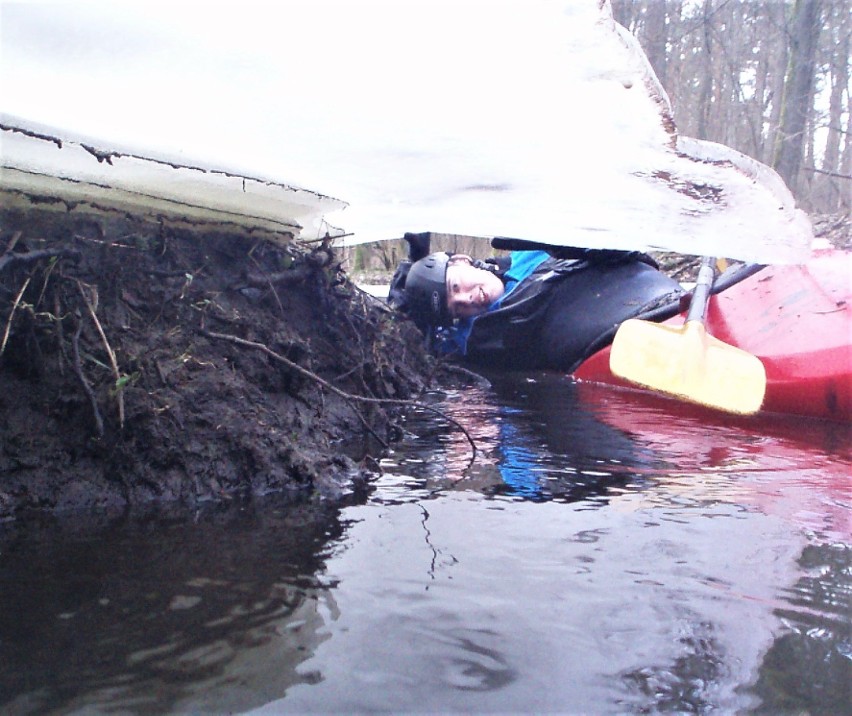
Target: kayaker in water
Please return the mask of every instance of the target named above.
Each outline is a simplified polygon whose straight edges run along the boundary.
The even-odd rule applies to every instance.
[[[672,304],[683,291],[678,283],[659,271],[657,265],[646,253],[542,247],[531,250],[515,250],[505,256],[483,260],[445,252],[429,253],[429,234],[405,234],[410,248],[409,259],[399,264],[390,287],[388,303],[413,319],[435,351],[460,355],[474,363],[517,368],[545,368],[571,371],[588,356],[610,342],[619,323],[661,304]],[[493,246],[512,246],[512,242],[494,240]],[[514,242],[519,247],[529,243]]]

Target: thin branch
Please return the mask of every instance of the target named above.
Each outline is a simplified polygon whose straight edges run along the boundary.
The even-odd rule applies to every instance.
[[[15,246],[23,235],[23,231],[19,230],[14,233],[9,242],[3,255],[11,253]]]
[[[24,282],[20,290],[14,300],[6,325],[2,341],[0,344],[0,356],[3,355],[10,333],[13,317],[24,293],[30,281],[30,276]]]
[[[68,357],[66,352],[64,339],[63,320],[60,318],[61,312],[60,300],[58,292],[54,292],[54,315],[58,317],[54,322],[57,344],[59,348],[60,354],[57,362],[60,375],[64,376],[64,361],[67,361]]]
[[[389,446],[387,442],[380,437],[370,425],[364,416],[359,410],[355,410],[355,412],[362,424],[365,429],[379,442],[383,449],[387,450]]]
[[[357,364],[348,370],[334,378],[335,381],[339,382],[343,380],[356,372],[360,370],[366,365],[366,361]]]
[[[308,244],[321,243],[325,242],[334,241],[338,239],[354,236],[354,232],[350,232],[331,236],[327,234],[323,237],[315,239],[305,240],[299,240],[298,243],[301,244]]]
[[[675,45],[678,43],[688,35],[701,28],[711,19],[728,5],[733,0],[726,0],[707,14],[703,14],[695,20],[694,24],[682,31],[680,35],[671,39],[670,44]],[[695,18],[688,18],[688,20],[692,20]]]
[[[264,344],[240,338],[232,335],[215,333],[201,328],[201,333],[207,337],[230,342],[234,344],[259,350],[279,362],[294,370],[347,401],[377,404],[396,405],[404,407],[425,409],[439,416],[456,427],[464,434],[472,448],[475,457],[477,450],[476,444],[467,430],[457,421],[445,413],[427,404],[411,400],[384,398],[378,398],[354,395],[341,390],[319,376],[285,357],[277,353]]]
[[[847,180],[852,180],[852,176],[824,170],[818,169],[814,167],[809,167],[805,166],[802,170],[810,172]]]
[[[102,326],[96,315],[97,297],[96,291],[94,288],[94,306],[86,292],[81,281],[77,280],[77,286],[106,349],[107,354],[109,358],[115,381],[117,403],[118,403],[120,429],[121,427],[123,430],[125,413],[124,408],[123,393],[119,386],[121,375],[117,362],[116,356],[108,341]]]
[[[457,374],[472,381],[476,384],[486,387],[490,387],[491,385],[490,381],[483,376],[470,370],[457,365],[445,362],[441,362],[440,367],[445,372]]]
[[[286,315],[283,305],[272,281],[259,263],[250,252],[249,256],[261,273],[261,276],[267,280],[268,285],[274,296],[282,316]]]
[[[72,345],[74,362],[73,367],[85,393],[89,399],[92,409],[96,427],[96,431],[98,438],[104,437],[104,426],[102,417],[100,413],[95,395],[91,387],[83,374],[79,347],[79,338],[82,330],[83,322],[81,318],[78,323],[77,329],[72,337]]]

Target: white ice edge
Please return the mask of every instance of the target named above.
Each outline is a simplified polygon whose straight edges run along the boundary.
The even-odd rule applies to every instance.
[[[76,8],[64,18],[104,38],[139,36],[140,47],[156,34],[149,63],[120,66],[100,63],[91,75],[73,63],[36,65],[25,35],[8,34],[5,51],[14,60],[4,79],[4,105],[20,116],[55,126],[91,127],[97,148],[133,146],[110,164],[100,163],[83,147],[87,139],[63,147],[68,175],[143,195],[157,195],[315,228],[318,218],[342,226],[350,244],[398,238],[408,230],[485,236],[510,236],[560,245],[672,251],[769,263],[796,263],[806,258],[814,236],[810,224],[775,171],[727,148],[678,136],[666,96],[634,38],[613,21],[609,4],[595,0],[556,2],[529,0],[490,3],[429,1],[344,3],[290,0],[243,14],[214,6],[204,17],[174,9],[166,26],[156,10],[138,6],[129,14]],[[20,161],[44,173],[61,173],[55,150],[41,148]],[[94,115],[66,95],[72,89],[111,97]],[[321,27],[321,48],[311,33],[294,33],[282,44],[274,27]],[[166,116],[158,103],[133,101],[153,88],[175,106]],[[51,92],[36,91],[50,67]],[[196,157],[174,161],[177,170],[156,157]],[[434,41],[412,44],[413,31]],[[11,151],[5,139],[0,149],[5,164]],[[179,104],[192,87],[192,105]],[[222,166],[242,169],[219,173]]]

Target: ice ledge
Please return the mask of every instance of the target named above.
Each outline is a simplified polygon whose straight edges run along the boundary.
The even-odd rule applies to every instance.
[[[32,207],[89,213],[129,212],[150,220],[189,227],[249,234],[286,242],[293,238],[308,238],[336,232],[324,223],[325,214],[346,208],[345,202],[313,191],[224,170],[191,165],[163,158],[148,157],[133,151],[97,147],[91,142],[6,116],[0,116],[0,201],[4,207],[27,209]]]

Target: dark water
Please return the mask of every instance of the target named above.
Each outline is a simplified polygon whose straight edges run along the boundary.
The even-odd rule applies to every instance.
[[[466,712],[851,714],[852,470],[848,427],[789,420],[716,419],[661,401],[536,374],[495,379],[493,387],[464,389],[435,404],[467,427],[481,450],[474,462],[465,436],[431,414],[412,417],[409,434],[385,461],[373,493],[342,509],[278,504],[275,499],[207,508],[191,515],[163,510],[117,517],[77,516],[0,532],[0,713],[141,713]]]

